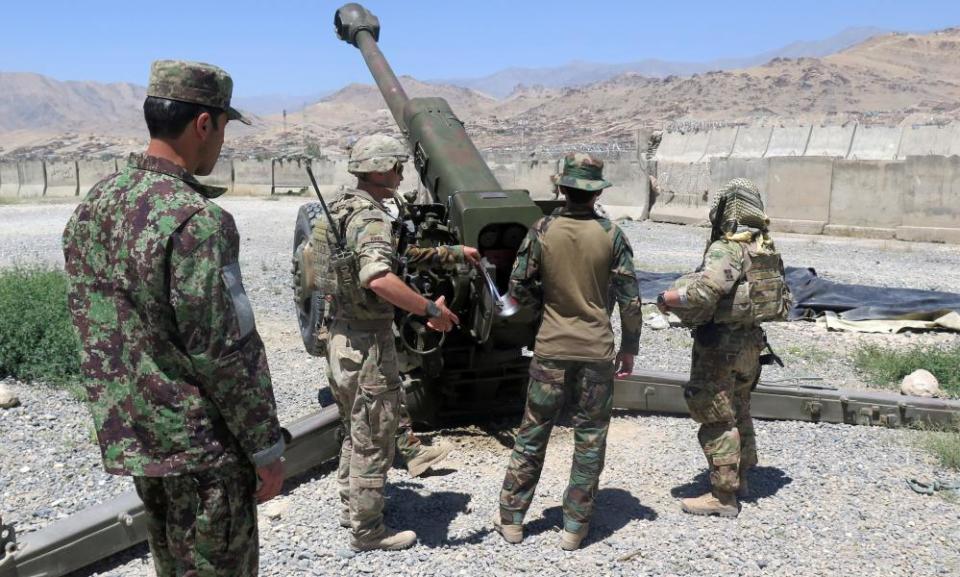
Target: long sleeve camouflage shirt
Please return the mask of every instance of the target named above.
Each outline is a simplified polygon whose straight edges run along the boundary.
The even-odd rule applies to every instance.
[[[170,476],[203,470],[246,458],[258,467],[276,460],[284,449],[264,346],[255,328],[253,313],[242,285],[238,262],[239,236],[231,215],[207,199],[223,191],[203,185],[182,168],[166,160],[146,156],[95,185],[67,223],[63,239],[71,314],[83,346],[82,359],[84,382],[106,470],[111,473],[141,476]]]
[[[731,293],[743,274],[743,249],[740,242],[721,239],[712,243],[705,252],[701,266],[688,284],[679,290],[680,308],[689,316],[705,319],[713,318],[718,302],[725,296]]]
[[[510,293],[522,306],[542,309],[543,319],[536,339],[535,354],[541,358],[591,361],[613,359],[615,355],[610,315],[614,301],[619,307],[621,322],[621,351],[637,355],[642,322],[639,290],[633,263],[633,251],[627,238],[617,225],[586,207],[565,207],[534,223],[521,245],[511,274]]]

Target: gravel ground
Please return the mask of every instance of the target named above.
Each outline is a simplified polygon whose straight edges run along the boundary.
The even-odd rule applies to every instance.
[[[528,539],[520,546],[507,546],[486,524],[496,502],[515,423],[503,421],[440,431],[458,447],[438,475],[411,480],[399,469],[391,475],[387,506],[390,523],[419,531],[421,544],[405,553],[352,555],[347,548],[347,533],[337,527],[335,480],[326,466],[294,481],[274,506],[283,510],[276,520],[261,514],[262,574],[282,576],[378,573],[384,575],[513,575],[551,570],[555,574],[642,575],[825,575],[855,571],[865,575],[960,575],[960,505],[942,498],[918,496],[906,487],[904,478],[944,475],[916,445],[918,432],[775,421],[758,423],[761,464],[752,483],[759,491],[736,521],[688,517],[679,512],[675,499],[707,489],[693,423],[687,419],[619,413],[614,418],[594,526],[585,548],[571,555],[558,549],[559,508],[572,450],[570,429],[558,428],[527,525]],[[103,474],[86,411],[64,391],[7,380],[24,405],[0,413],[0,513],[23,534],[132,488],[129,480]],[[236,216],[243,240],[241,259],[245,281],[269,354],[281,416],[285,422],[315,410],[315,388],[323,382],[322,363],[304,354],[295,325],[288,283],[292,225],[300,200],[226,199],[221,203]],[[960,285],[960,252],[954,246],[787,235],[776,235],[788,265],[813,267],[824,277],[843,282],[947,290]],[[783,323],[769,327],[770,340],[789,364],[783,372],[769,371],[767,377],[818,376],[833,386],[866,387],[853,369],[849,354],[859,343],[941,346],[960,342],[953,334],[865,335],[830,333],[812,323]],[[58,238],[72,205],[0,205],[0,267],[41,263],[63,265]],[[638,267],[648,270],[690,270],[699,263],[706,230],[644,222],[623,225],[634,245]],[[688,370],[690,338],[683,329],[644,332],[638,368],[677,371]],[[133,577],[153,574],[143,547],[103,563],[81,574]]]

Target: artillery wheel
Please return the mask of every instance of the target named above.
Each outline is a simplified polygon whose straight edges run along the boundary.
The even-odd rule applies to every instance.
[[[323,296],[316,288],[314,283],[312,258],[310,254],[304,255],[304,250],[312,235],[314,224],[323,214],[323,207],[318,201],[301,205],[297,216],[294,234],[292,267],[294,294],[300,332],[306,351],[315,357],[324,355],[317,339],[323,310]]]

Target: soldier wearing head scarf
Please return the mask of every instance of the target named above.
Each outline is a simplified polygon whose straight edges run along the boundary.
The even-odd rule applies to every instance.
[[[767,341],[760,326],[763,322],[786,320],[791,304],[791,295],[784,280],[782,259],[768,233],[768,224],[759,190],[751,180],[739,178],[730,181],[719,191],[710,210],[711,236],[700,267],[695,273],[682,277],[674,287],[657,298],[660,310],[673,312],[688,326],[692,326],[694,339],[690,381],[683,391],[692,418],[701,424],[698,439],[709,464],[711,491],[699,497],[681,500],[682,510],[692,514],[734,517],[739,514],[738,496],[748,496],[747,472],[758,462],[755,434],[750,413],[750,395],[760,376],[760,358]]]
[[[524,415],[501,490],[499,507],[492,520],[495,528],[509,544],[523,541],[523,519],[530,505],[541,473],[551,430],[565,404],[570,407],[574,428],[575,449],[568,487],[563,498],[564,527],[560,544],[564,550],[576,550],[589,530],[600,474],[603,469],[607,434],[611,415],[614,373],[631,374],[638,349],[642,321],[638,286],[634,270],[632,249],[622,229],[593,210],[602,190],[612,185],[602,177],[603,161],[583,153],[566,154],[562,172],[553,179],[566,199],[566,206],[534,223],[519,250],[510,279],[510,294],[522,306],[542,310],[542,321],[537,334]],[[614,302],[619,305],[622,331],[620,350],[616,352],[610,317]]]
[[[328,207],[336,234],[325,217],[317,221],[311,241],[318,269],[331,284],[320,289],[331,296],[328,366],[331,387],[346,433],[341,450],[338,476],[342,506],[341,524],[352,529],[351,547],[357,550],[403,549],[417,542],[414,531],[397,531],[384,525],[384,482],[397,445],[406,450],[409,466],[417,457],[428,466],[446,455],[447,448],[423,448],[409,430],[401,439],[395,439],[401,415],[405,415],[399,368],[392,325],[396,308],[427,317],[431,329],[448,332],[460,319],[446,307],[443,297],[431,302],[407,286],[394,271],[397,260],[398,228],[382,201],[392,198],[402,179],[402,170],[409,153],[401,142],[384,134],[361,137],[351,149],[347,170],[358,177],[357,188],[344,190]],[[478,250],[462,246],[445,246],[433,248],[410,247],[404,254],[409,267],[443,268],[466,262],[479,262]],[[338,246],[338,235],[344,246]]]
[[[225,71],[208,64],[164,60],[153,63],[143,112],[151,137],[146,153],[115,174],[95,184],[66,225],[63,241],[71,313],[81,341],[84,382],[106,472],[131,476],[146,511],[148,540],[158,575],[253,576],[258,572],[258,539],[256,505],[277,495],[283,481],[283,444],[264,347],[255,327],[252,308],[242,285],[238,257],[240,238],[232,216],[211,200],[227,190],[202,184],[193,176],[210,174],[219,156],[228,119],[250,123],[230,105],[233,81]]]

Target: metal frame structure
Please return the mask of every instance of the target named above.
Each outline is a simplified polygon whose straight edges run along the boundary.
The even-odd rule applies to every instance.
[[[128,492],[105,503],[80,512],[41,530],[24,535],[20,541],[8,543],[5,555],[0,556],[0,577],[59,577],[142,543],[146,537],[145,516],[142,504],[134,492]],[[960,416],[960,401],[901,396],[893,393],[836,389],[817,386],[784,386],[761,383],[752,395],[752,413],[757,418],[894,427],[904,427],[924,424],[942,428],[955,427]],[[299,475],[337,456],[340,449],[340,424],[336,406],[331,406],[291,423],[285,430],[288,444],[285,454],[286,478]],[[689,375],[652,371],[642,371],[615,381],[614,408],[669,414],[688,414],[682,391]]]

